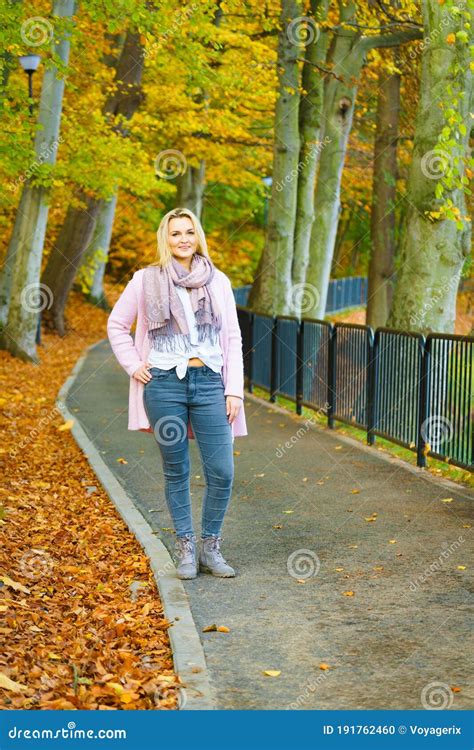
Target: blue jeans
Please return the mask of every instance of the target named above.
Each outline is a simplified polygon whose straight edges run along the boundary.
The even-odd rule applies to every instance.
[[[207,366],[189,366],[183,379],[178,378],[175,368],[167,370],[156,367],[150,367],[151,380],[144,385],[144,406],[161,453],[165,484],[165,497],[177,536],[182,536],[193,533],[190,491],[190,467],[187,428],[189,419],[199,448],[206,484],[202,509],[202,536],[219,535],[231,496],[234,473],[232,432],[226,413],[226,401],[222,376]]]

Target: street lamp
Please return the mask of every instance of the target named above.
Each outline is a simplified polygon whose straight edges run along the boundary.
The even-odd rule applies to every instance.
[[[30,99],[29,108],[30,114],[33,114],[33,100],[32,77],[34,73],[37,69],[40,63],[41,59],[41,55],[24,55],[18,57],[23,70],[27,73],[28,77],[28,81],[29,101]]]

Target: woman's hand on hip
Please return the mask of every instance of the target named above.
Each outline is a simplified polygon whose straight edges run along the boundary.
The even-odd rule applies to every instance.
[[[226,396],[226,412],[228,419],[229,424],[232,424],[237,416],[242,405],[242,399],[236,396]]]
[[[150,379],[151,381],[152,377],[149,371],[150,368],[149,363],[145,363],[145,364],[141,366],[134,372],[132,377],[145,385]]]

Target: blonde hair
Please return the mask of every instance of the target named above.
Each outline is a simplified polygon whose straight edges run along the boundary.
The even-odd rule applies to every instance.
[[[190,209],[178,207],[170,211],[164,215],[159,225],[157,232],[157,252],[158,256],[157,260],[148,265],[154,266],[158,265],[163,268],[171,263],[172,257],[172,252],[168,242],[169,223],[171,219],[176,218],[186,217],[191,220],[198,242],[197,247],[195,252],[208,258],[210,257],[204,232],[199,219]]]

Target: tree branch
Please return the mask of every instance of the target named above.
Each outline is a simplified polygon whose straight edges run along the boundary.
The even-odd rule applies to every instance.
[[[422,27],[418,29],[408,29],[404,31],[396,32],[391,34],[368,36],[361,37],[360,42],[361,46],[367,51],[376,48],[381,48],[396,47],[416,39],[421,39],[423,36],[423,32]]]
[[[336,74],[332,71],[306,59],[307,58],[296,58],[296,60],[312,66],[321,71],[324,75],[328,75],[332,76],[342,83],[344,79]]]

